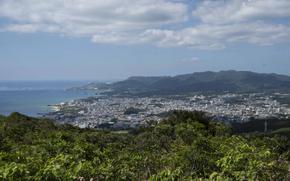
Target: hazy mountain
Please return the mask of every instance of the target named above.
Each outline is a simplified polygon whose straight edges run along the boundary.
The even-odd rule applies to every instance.
[[[146,95],[158,95],[179,94],[183,94],[195,92],[217,92],[215,93],[224,92],[290,92],[290,78],[289,76],[274,74],[257,73],[246,71],[237,71],[229,70],[231,71],[209,72],[200,72],[175,76],[172,77],[170,76],[148,77],[138,76],[131,77],[123,81],[116,82],[111,84],[103,84],[96,88],[102,88],[111,89],[112,93],[113,94]]]

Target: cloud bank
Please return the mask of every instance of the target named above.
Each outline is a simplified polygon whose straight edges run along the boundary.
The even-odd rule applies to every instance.
[[[197,1],[194,5],[187,3],[189,1],[157,0],[108,0],[104,1],[90,0],[0,0],[0,18],[7,20],[0,24],[0,30],[25,33],[45,32],[77,37],[89,37],[94,43],[123,44],[141,44],[146,43],[153,44],[160,47],[187,47],[203,49],[222,49],[234,43],[244,43],[253,44],[261,46],[272,45],[290,41],[290,0],[209,0]]]

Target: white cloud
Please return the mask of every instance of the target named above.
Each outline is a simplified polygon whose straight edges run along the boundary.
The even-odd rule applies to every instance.
[[[59,32],[61,31],[60,27],[52,25],[42,24],[12,24],[5,27],[4,30],[8,31],[24,33],[33,33],[39,31],[43,31],[45,28],[45,32],[49,32],[51,33],[55,32]]]
[[[234,43],[246,43],[260,45],[272,45],[278,43],[285,42],[290,40],[290,27],[285,23],[280,24],[275,20],[290,19],[290,0],[208,0],[200,1],[192,13],[192,17],[201,21],[192,20],[188,11],[189,8],[185,1],[181,0],[106,0],[106,1],[94,0],[0,0],[0,17],[9,19],[11,23],[1,27],[2,31],[8,31],[28,33],[41,32],[55,33],[70,36],[81,36],[90,37],[94,43],[123,44],[130,44],[151,43],[161,47],[187,47],[203,49],[222,49]]]
[[[187,8],[184,4],[165,1],[163,0],[109,0],[104,1],[96,0],[17,0],[0,0],[0,17],[7,18],[13,20],[16,24],[9,25],[7,29],[17,31],[18,27],[20,31],[29,29],[29,30],[49,32],[54,31],[58,33],[62,33],[72,35],[92,35],[96,33],[101,33],[109,31],[127,31],[138,30],[146,28],[158,27],[163,25],[181,22],[186,20],[187,16]],[[45,27],[51,27],[47,30]]]
[[[194,48],[207,49],[223,49],[228,44],[238,42],[243,42],[260,45],[272,45],[279,42],[288,41],[290,38],[290,27],[285,26],[281,25],[274,25],[257,22],[257,23],[236,24],[224,25],[201,25],[194,27],[183,29],[178,31],[162,30],[155,29],[146,31],[146,35],[151,41],[156,42],[159,46],[164,47],[168,47],[185,46]]]
[[[270,18],[290,18],[290,0],[205,0],[192,12],[193,16],[201,19],[205,23],[217,24],[230,23],[234,23],[252,20],[256,20],[258,19],[262,20],[266,20]]]

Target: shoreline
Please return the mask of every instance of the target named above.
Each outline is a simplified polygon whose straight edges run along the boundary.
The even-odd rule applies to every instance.
[[[78,91],[56,90],[52,91],[48,90],[46,91],[10,91],[0,92],[0,114],[7,116],[14,112],[18,112],[26,115],[34,117],[38,117],[48,113],[58,111],[61,103],[72,101],[78,99],[86,98],[94,95],[97,93],[94,91]]]

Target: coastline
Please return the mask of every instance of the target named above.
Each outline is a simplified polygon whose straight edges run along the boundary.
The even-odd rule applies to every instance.
[[[38,117],[53,111],[58,111],[61,103],[72,101],[78,99],[94,96],[96,93],[96,91],[70,91],[61,89],[59,90],[36,90],[30,91],[24,90],[26,91],[0,91],[0,114],[9,116],[13,112],[17,112],[31,116]]]
[[[48,105],[49,108],[54,112],[60,111],[60,105],[56,104],[54,105]]]

